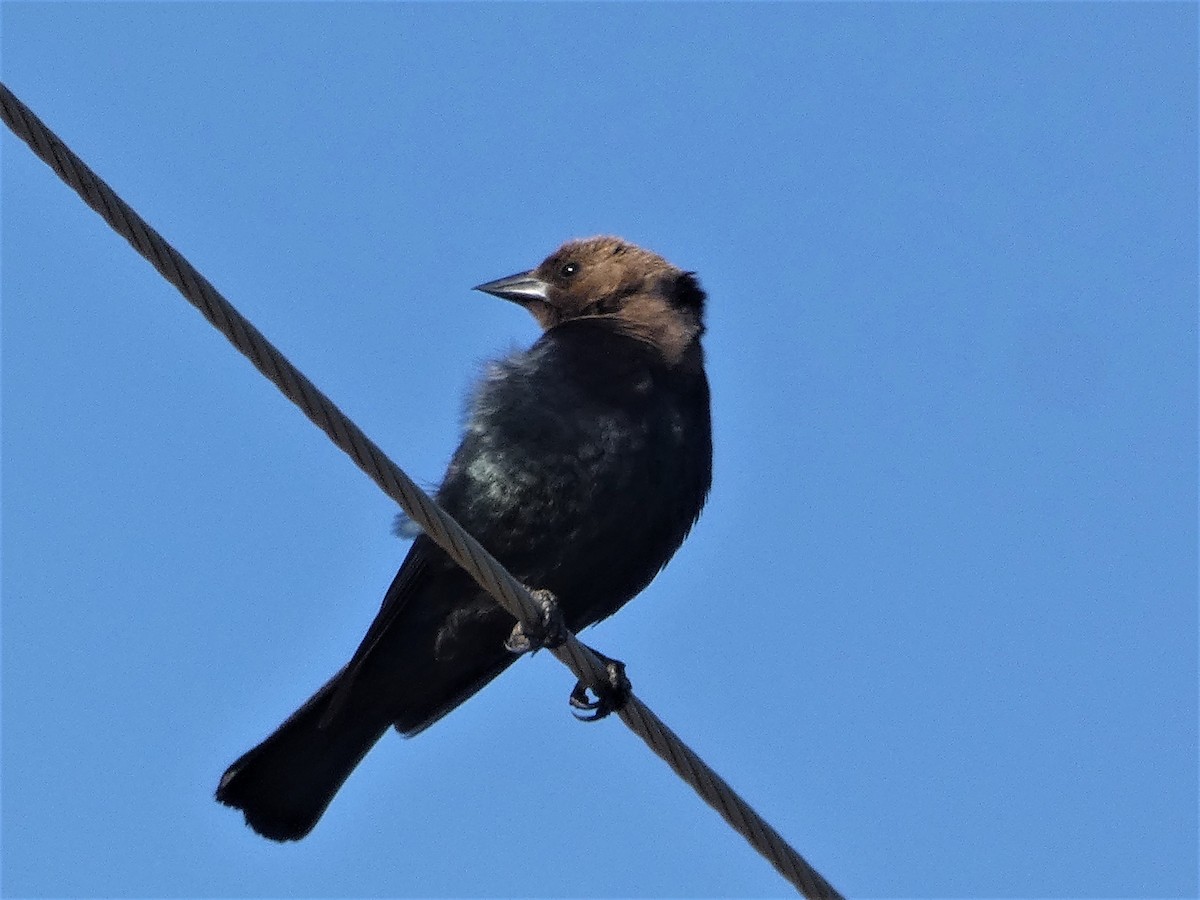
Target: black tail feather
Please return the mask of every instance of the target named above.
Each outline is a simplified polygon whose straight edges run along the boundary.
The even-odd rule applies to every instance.
[[[226,770],[215,793],[217,801],[243,811],[247,824],[262,836],[279,841],[297,840],[308,835],[351,772],[392,723],[385,715],[334,716],[332,720],[322,724],[329,698],[336,692],[340,676],[335,677],[265,740],[242,756]]]

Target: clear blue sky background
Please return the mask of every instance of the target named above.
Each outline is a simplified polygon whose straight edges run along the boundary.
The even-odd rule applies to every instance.
[[[534,340],[537,327],[519,309],[467,289],[532,265],[567,237],[617,232],[699,272],[712,298],[708,347],[715,416],[715,485],[705,517],[666,573],[589,641],[627,662],[636,690],[843,892],[860,897],[1195,896],[1197,889],[1196,8],[1195,4],[773,5],[138,5],[5,3],[1,18],[4,80],[417,479],[434,485],[456,441],[462,400],[483,359]],[[619,723],[579,726],[567,712],[571,676],[550,657],[528,660],[418,740],[384,739],[306,841],[282,847],[260,839],[210,797],[224,766],[270,730],[349,656],[406,548],[388,533],[394,506],[7,130],[3,141],[3,889],[9,896],[774,896],[788,886]]]

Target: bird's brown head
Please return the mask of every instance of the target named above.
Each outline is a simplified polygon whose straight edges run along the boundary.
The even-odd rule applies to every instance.
[[[478,285],[475,289],[515,302],[527,309],[545,330],[573,319],[596,317],[606,319],[617,328],[658,348],[667,362],[674,365],[699,354],[698,341],[704,330],[703,317],[705,294],[693,273],[680,270],[658,255],[619,238],[607,236],[571,241],[562,246],[532,270]]]

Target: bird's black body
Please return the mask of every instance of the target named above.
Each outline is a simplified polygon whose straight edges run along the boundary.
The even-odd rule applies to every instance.
[[[597,320],[582,319],[553,327],[528,351],[493,365],[478,393],[465,436],[437,496],[441,505],[527,586],[549,589],[558,597],[569,628],[574,632],[611,614],[648,584],[682,542],[699,512],[709,487],[711,455],[707,382],[663,367],[653,349]]]
[[[537,270],[552,285],[556,257],[575,247],[574,259],[643,254],[654,268],[638,284],[652,287],[651,312],[632,320],[586,305],[598,293],[601,301],[620,290],[550,293],[554,310],[531,309],[547,329],[532,347],[491,364],[474,395],[464,435],[437,494],[438,502],[525,585],[553,592],[568,627],[575,632],[615,612],[652,580],[685,538],[705,502],[711,475],[709,396],[698,342],[703,295],[693,278],[645,251],[609,238],[567,245]],[[504,647],[515,621],[424,534],[416,539],[385,597],[379,613],[351,662],[266,740],[229,767],[217,791],[218,800],[243,809],[251,827],[277,840],[299,839],[311,829],[349,773],[391,725],[408,736],[417,733],[459,705],[517,658]],[[679,332],[677,317],[695,330]]]

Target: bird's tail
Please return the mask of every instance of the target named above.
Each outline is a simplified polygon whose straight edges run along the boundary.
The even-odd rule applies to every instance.
[[[243,811],[247,824],[262,836],[279,841],[298,840],[310,832],[348,776],[389,727],[392,721],[384,712],[372,716],[359,709],[356,715],[327,715],[331,699],[336,698],[344,672],[334,677],[276,730],[268,738],[235,761],[225,772],[216,790],[217,801]]]
[[[263,836],[279,841],[298,840],[310,832],[350,773],[392,724],[406,737],[421,731],[466,700],[517,658],[504,645],[514,620],[480,590],[465,572],[431,557],[436,545],[419,537],[389,589],[378,614],[349,663],[273,733],[231,765],[218,784],[216,800],[243,811],[248,825]]]

